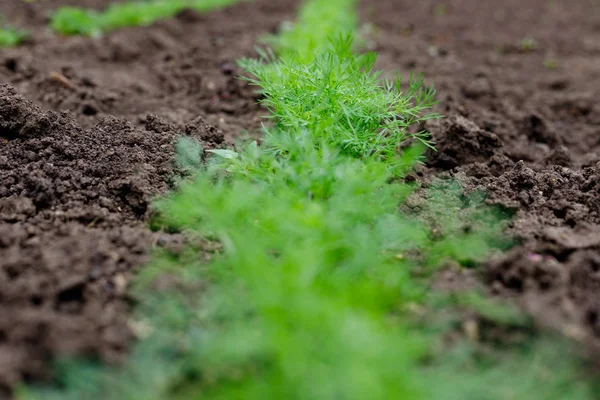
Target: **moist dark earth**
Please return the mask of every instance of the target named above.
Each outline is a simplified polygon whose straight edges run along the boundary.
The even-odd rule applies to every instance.
[[[115,363],[123,359],[135,337],[128,316],[134,301],[128,294],[128,283],[136,269],[142,268],[154,246],[176,246],[182,238],[146,228],[152,199],[172,188],[178,172],[173,164],[174,144],[181,135],[193,136],[209,147],[217,147],[259,127],[262,114],[254,90],[237,79],[236,59],[251,55],[261,35],[276,32],[282,22],[293,18],[297,1],[259,0],[203,15],[188,11],[150,27],[123,29],[98,39],[58,37],[47,30],[48,12],[62,4],[77,4],[101,9],[112,1],[56,1],[25,3],[19,0],[5,0],[0,3],[0,11],[8,21],[31,30],[33,36],[21,47],[0,52],[0,399],[19,383],[51,379],[51,361],[61,357],[88,356]],[[438,147],[417,175],[425,185],[434,175],[459,179],[466,192],[485,189],[489,203],[499,205],[514,215],[507,232],[519,243],[509,252],[495,256],[477,271],[491,293],[515,298],[537,321],[591,347],[600,344],[600,105],[595,101],[600,93],[600,3],[592,1],[509,0],[501,2],[470,0],[437,1],[377,0],[360,4],[370,49],[380,53],[379,67],[387,73],[421,71],[438,90],[438,110],[448,118],[426,124]]]
[[[492,293],[513,296],[542,325],[557,329],[570,337],[598,348],[600,333],[600,105],[597,100],[600,90],[600,3],[587,1],[553,2],[532,0],[495,3],[478,1],[418,2],[381,0],[364,5],[364,14],[379,32],[371,46],[380,53],[380,67],[386,71],[401,70],[405,74],[411,70],[424,71],[426,79],[438,89],[439,111],[448,117],[425,125],[437,143],[438,151],[428,154],[427,169],[420,171],[425,184],[431,176],[448,176],[459,179],[466,192],[482,189],[488,194],[488,202],[515,214],[507,232],[520,243],[509,252],[494,258],[481,269]]]

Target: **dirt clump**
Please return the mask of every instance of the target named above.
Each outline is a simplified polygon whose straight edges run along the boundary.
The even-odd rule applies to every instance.
[[[152,246],[163,234],[150,232],[144,224],[152,198],[169,189],[169,183],[176,172],[173,167],[174,143],[181,131],[175,126],[163,123],[161,131],[137,129],[124,119],[104,117],[91,129],[82,128],[70,114],[44,110],[26,99],[9,84],[1,84],[0,89],[0,227],[0,306],[2,317],[0,324],[0,385],[5,390],[24,379],[47,376],[47,361],[56,355],[67,356],[95,355],[113,363],[122,357],[132,337],[127,316],[131,301],[125,291],[132,269],[144,263]],[[195,136],[217,138],[219,132],[206,124],[195,123],[199,127]],[[147,121],[159,121],[160,117],[149,115]]]

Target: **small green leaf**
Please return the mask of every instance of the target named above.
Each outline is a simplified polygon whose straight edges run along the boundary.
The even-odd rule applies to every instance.
[[[231,160],[235,159],[239,156],[237,152],[231,150],[223,149],[217,149],[213,150],[208,150],[206,151],[214,154],[220,157]]]

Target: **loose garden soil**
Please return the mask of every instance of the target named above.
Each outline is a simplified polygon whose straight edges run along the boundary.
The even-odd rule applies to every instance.
[[[493,258],[481,271],[492,293],[513,296],[541,325],[552,327],[571,337],[598,348],[600,341],[600,107],[597,100],[600,90],[600,4],[588,1],[554,2],[539,0],[513,0],[496,3],[471,0],[442,2],[381,0],[364,4],[364,18],[374,24],[377,33],[371,47],[380,54],[380,67],[387,71],[401,70],[405,76],[410,70],[424,71],[426,78],[438,89],[439,109],[448,118],[425,125],[437,143],[438,151],[429,153],[427,167],[418,174],[425,185],[432,176],[458,178],[466,192],[482,189],[488,194],[488,202],[515,214],[507,232],[520,243],[511,251]]]
[[[135,335],[128,318],[133,300],[127,293],[131,274],[145,263],[153,246],[179,246],[182,237],[150,231],[146,226],[151,199],[172,188],[177,174],[173,161],[175,140],[183,134],[193,136],[212,148],[259,127],[261,111],[254,90],[236,79],[235,59],[250,55],[261,34],[275,32],[282,21],[293,18],[297,1],[259,0],[203,15],[187,12],[149,27],[124,29],[98,39],[58,37],[47,30],[47,11],[68,1],[25,3],[19,0],[4,0],[0,9],[7,19],[30,29],[33,37],[20,48],[0,51],[0,362],[0,398],[19,382],[51,378],[50,361],[62,356],[94,356],[111,363],[122,360]],[[437,143],[438,151],[429,155],[428,164],[415,175],[425,186],[432,176],[457,177],[467,192],[484,188],[489,201],[515,214],[507,232],[519,241],[512,251],[494,257],[476,273],[487,283],[490,293],[513,297],[542,324],[595,347],[600,343],[600,107],[594,99],[600,94],[600,4],[592,1],[507,0],[501,3],[475,0],[432,1],[376,0],[363,2],[362,15],[374,28],[367,30],[368,46],[380,53],[379,66],[387,72],[420,70],[439,91],[439,110],[448,118],[427,124]],[[101,9],[112,1],[69,2]],[[446,280],[460,280],[464,274],[443,274]]]

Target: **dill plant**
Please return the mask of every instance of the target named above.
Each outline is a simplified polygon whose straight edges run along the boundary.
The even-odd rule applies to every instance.
[[[423,296],[422,289],[411,281],[410,268],[396,256],[403,251],[420,247],[428,242],[426,229],[402,218],[397,211],[398,201],[410,191],[402,184],[390,183],[418,159],[416,152],[398,153],[398,145],[410,136],[425,140],[422,135],[406,133],[410,124],[438,116],[425,111],[433,105],[433,90],[421,88],[422,79],[412,81],[406,94],[399,92],[399,84],[381,85],[377,74],[372,72],[375,56],[353,54],[351,35],[328,38],[331,28],[312,33],[325,36],[307,40],[305,34],[295,50],[290,47],[279,57],[266,53],[263,60],[242,60],[241,65],[255,77],[252,82],[262,88],[267,108],[272,112],[273,126],[265,129],[262,144],[250,143],[237,152],[217,151],[210,166],[199,171],[194,182],[182,185],[175,195],[157,204],[169,226],[218,239],[226,251],[205,268],[209,289],[204,299],[210,311],[202,324],[204,344],[198,343],[198,375],[210,375],[213,384],[200,383],[207,398],[304,398],[309,399],[348,398],[410,398],[418,394],[411,366],[422,353],[422,340],[403,328],[403,324],[387,322],[387,314]],[[343,10],[354,2],[338,1],[335,6]],[[321,53],[311,58],[306,55],[318,48]],[[192,392],[200,388],[192,384],[186,390]]]
[[[372,53],[356,56],[352,51],[352,36],[344,36],[330,42],[331,48],[318,55],[311,63],[303,63],[296,54],[288,52],[275,61],[267,54],[265,59],[273,61],[266,65],[263,60],[244,60],[240,62],[243,68],[255,77],[251,82],[261,87],[264,97],[263,103],[271,112],[270,118],[276,122],[276,134],[267,132],[267,141],[287,140],[287,143],[274,144],[284,153],[303,130],[311,136],[317,148],[322,144],[351,157],[357,157],[365,160],[372,157],[392,164],[398,153],[398,148],[409,136],[429,145],[425,132],[407,134],[409,127],[427,119],[436,118],[435,114],[422,114],[423,110],[430,108],[434,103],[434,90],[423,86],[422,76],[410,81],[407,93],[402,92],[400,79],[380,85],[379,73],[372,73],[377,56]]]

